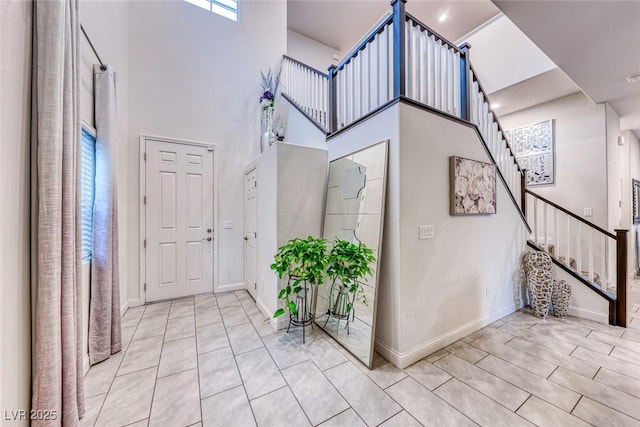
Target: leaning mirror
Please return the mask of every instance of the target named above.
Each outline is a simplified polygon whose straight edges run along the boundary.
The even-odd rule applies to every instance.
[[[388,142],[385,141],[330,162],[329,169],[323,232],[323,237],[330,242],[330,248],[337,238],[358,245],[362,243],[372,250],[375,261],[372,265],[373,274],[360,278],[354,286],[344,286],[338,281],[329,280],[319,287],[315,315],[316,323],[350,352],[365,364],[371,368],[375,330],[378,277],[378,269],[380,259],[385,199]]]

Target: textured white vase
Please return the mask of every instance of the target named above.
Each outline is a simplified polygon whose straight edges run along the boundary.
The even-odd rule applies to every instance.
[[[263,152],[271,145],[275,142],[275,135],[273,132],[273,108],[266,108],[264,112],[264,119],[265,129],[261,137],[260,146],[261,152]]]

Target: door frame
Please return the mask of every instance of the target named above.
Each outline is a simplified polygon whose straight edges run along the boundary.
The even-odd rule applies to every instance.
[[[258,178],[257,172],[258,172],[257,161],[253,161],[248,165],[245,168],[243,172],[243,237],[246,236],[246,187],[245,189],[246,181],[246,175],[254,169],[256,172],[256,183]],[[246,286],[246,243],[243,243],[243,284],[246,291],[249,292]],[[257,238],[256,241],[256,301],[257,299],[258,291],[257,282],[259,281],[258,266],[258,255]],[[256,233],[257,231],[258,203],[258,201],[256,198]]]
[[[213,249],[214,253],[213,260],[213,287],[212,292],[218,292],[218,183],[218,171],[217,162],[218,144],[170,137],[166,137],[147,134],[140,134],[139,139],[140,184],[139,191],[139,296],[138,305],[146,304],[146,292],[145,288],[146,274],[146,249],[144,244],[146,237],[146,206],[144,198],[146,193],[146,161],[144,157],[146,150],[146,146],[147,140],[152,140],[169,143],[184,145],[188,145],[207,148],[213,147],[213,201],[214,205],[213,214]]]

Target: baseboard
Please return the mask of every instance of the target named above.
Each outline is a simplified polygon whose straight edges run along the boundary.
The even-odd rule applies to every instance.
[[[609,316],[608,312],[606,313],[599,312],[570,305],[569,308],[569,315],[586,319],[598,322],[605,324],[609,324]]]
[[[126,306],[128,308],[135,307],[143,305],[140,299],[138,298],[134,299],[132,299],[127,301]]]
[[[263,314],[269,318],[270,324],[275,331],[285,328],[287,325],[286,319],[283,319],[284,315],[278,318],[273,319],[273,314],[264,304],[260,299],[256,299],[256,305]]]
[[[517,310],[517,305],[509,305],[483,318],[469,322],[453,330],[443,334],[406,352],[399,352],[383,342],[377,339],[375,343],[375,350],[386,359],[397,367],[402,369],[407,367],[429,355],[476,331]]]
[[[234,282],[236,283],[231,283],[218,285],[217,290],[216,288],[215,293],[219,293],[232,291],[241,290],[245,289],[245,283],[243,282]]]

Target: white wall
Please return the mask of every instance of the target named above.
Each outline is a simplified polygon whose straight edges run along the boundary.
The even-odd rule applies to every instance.
[[[639,255],[636,248],[636,236],[640,231],[640,225],[633,224],[633,207],[631,197],[629,194],[629,202],[626,206],[626,209],[629,213],[630,220],[629,227],[630,231],[628,235],[629,244],[628,251],[629,255],[628,266],[629,275],[635,275],[638,270],[638,265]],[[624,131],[623,135],[625,142],[629,147],[629,183],[631,183],[631,179],[640,180],[640,142],[631,131]]]
[[[0,6],[0,44],[2,51],[0,66],[0,139],[4,153],[0,157],[0,210],[0,300],[2,304],[0,326],[0,411],[30,410],[31,335],[30,282],[30,129],[31,41],[32,3],[27,1],[1,1]],[[2,425],[28,425],[27,421],[21,422],[6,421],[3,415]]]
[[[241,1],[239,22],[234,22],[180,0],[156,2],[131,2],[130,7],[129,80],[134,83],[129,86],[129,127],[126,156],[128,160],[127,202],[127,238],[125,250],[130,267],[126,278],[129,300],[139,299],[139,280],[137,266],[139,262],[139,134],[147,134],[202,141],[217,144],[218,223],[216,227],[219,251],[217,276],[219,286],[243,283],[243,169],[259,154],[259,72],[277,64],[286,49],[286,1]],[[222,221],[233,221],[233,229],[222,229]]]
[[[555,181],[553,185],[536,186],[529,188],[534,192],[582,216],[584,207],[593,207],[593,217],[587,219],[604,228],[608,228],[607,173],[607,152],[604,104],[595,105],[580,92],[556,100],[500,117],[503,128],[507,130],[544,120],[555,119],[556,150]]]
[[[275,272],[270,269],[278,248],[294,238],[321,237],[327,169],[327,151],[308,147],[285,143],[276,143],[260,155],[256,163],[258,184],[257,191],[257,276],[258,283],[257,303],[265,314],[271,316],[279,306],[284,305],[276,299],[280,289],[284,288],[285,280],[278,280]],[[286,326],[286,317],[282,316],[278,321],[272,321],[272,325],[277,328]]]
[[[329,66],[338,63],[332,56],[337,55],[341,59],[344,53],[338,49],[328,46],[294,31],[289,29],[287,32],[287,55],[312,67],[317,69],[322,72],[326,73]]]
[[[456,331],[467,328],[476,329],[519,308],[522,304],[521,283],[514,279],[519,269],[519,258],[525,247],[526,229],[502,182],[497,179],[497,215],[457,217],[449,215],[449,156],[454,155],[487,162],[489,158],[473,129],[407,105],[400,105],[400,175],[401,185],[400,204],[401,220],[400,231],[402,310],[403,339],[399,351],[411,361],[437,345],[459,338]],[[418,227],[426,224],[435,224],[436,234],[434,240],[418,240]]]
[[[629,148],[628,144],[618,145],[618,139],[621,135],[620,126],[620,118],[616,111],[608,104],[604,104],[605,114],[606,148],[607,146],[607,171],[608,201],[608,226],[611,231],[617,228],[625,228],[625,225],[630,223],[630,218],[629,211],[620,205],[623,204],[628,206],[630,201],[631,187],[629,175]]]

